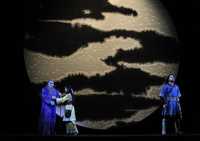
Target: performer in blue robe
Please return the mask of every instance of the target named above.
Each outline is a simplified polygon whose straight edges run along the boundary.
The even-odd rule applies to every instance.
[[[56,108],[55,101],[52,99],[56,97],[59,98],[60,96],[60,92],[54,88],[54,83],[51,79],[47,84],[48,85],[43,88],[42,87],[41,100],[41,109],[39,125],[39,130],[40,134],[44,136],[48,136],[55,135],[55,131],[56,115]]]
[[[172,74],[171,73],[168,77],[166,82],[162,87],[160,92],[160,96],[163,103],[163,107],[162,114],[163,118],[162,125],[162,134],[165,135],[166,133],[166,125],[169,125],[165,123],[167,122],[170,123],[170,122],[174,124],[175,131],[177,134],[180,133],[180,123],[179,119],[183,118],[182,117],[181,111],[180,100],[181,94],[178,85],[175,84],[175,76]]]

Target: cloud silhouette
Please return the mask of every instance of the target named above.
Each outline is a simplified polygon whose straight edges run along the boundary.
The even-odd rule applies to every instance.
[[[71,55],[77,51],[81,48],[87,47],[89,43],[99,42],[103,43],[107,37],[108,38],[112,36],[118,37],[131,38],[137,40],[142,44],[142,48],[136,49],[132,49],[124,52],[122,45],[122,49],[118,50],[115,56],[109,56],[103,60],[107,65],[116,65],[118,61],[123,61],[131,63],[136,62],[142,63],[158,61],[170,63],[178,62],[180,55],[180,47],[179,43],[175,38],[162,35],[154,31],[144,31],[140,32],[134,31],[122,30],[102,31],[91,27],[87,25],[75,25],[59,23],[44,22],[39,25],[41,30],[36,36],[36,38],[25,41],[25,48],[52,56],[62,57]]]
[[[121,7],[116,6],[111,4],[108,0],[96,0],[98,1],[92,0],[61,0],[57,1],[53,0],[49,0],[47,1],[43,1],[40,3],[41,7],[41,15],[40,19],[60,19],[71,20],[79,18],[92,18],[98,20],[102,20],[104,19],[103,12],[119,13],[119,14],[136,16],[138,15],[137,11],[129,8]]]
[[[110,33],[118,36],[122,36],[126,38],[129,37],[134,38],[140,42],[141,43],[143,47],[141,48],[132,49],[128,50],[119,49],[115,55],[113,56],[109,56],[105,59],[103,61],[108,65],[112,65],[116,66],[119,61],[124,61],[130,63],[142,63],[158,61],[169,63],[174,63],[179,61],[180,59],[180,45],[178,41],[174,38],[165,36],[155,32],[156,31],[145,31],[141,32],[127,31],[115,30]]]
[[[71,55],[77,51],[81,48],[87,47],[88,43],[97,42],[101,42],[103,43],[106,38],[110,35],[106,35],[105,32],[89,27],[91,26],[83,25],[78,25],[80,24],[73,25],[69,24],[57,23],[41,22],[39,28],[40,29],[42,30],[33,36],[36,37],[28,40],[25,40],[25,45],[24,47],[28,49],[33,51],[38,52],[52,56],[55,56],[62,57]]]
[[[137,11],[129,8],[121,7],[116,6],[111,4],[108,0],[57,0],[31,0],[27,1],[24,1],[24,31],[29,33],[31,34],[35,34],[39,31],[39,27],[38,29],[40,23],[37,21],[44,19],[56,19],[71,20],[79,18],[89,18],[98,20],[102,20],[104,19],[103,12],[117,13],[130,16],[130,15],[134,16],[138,15]]]
[[[60,89],[64,87],[66,85],[71,85],[76,90],[81,90],[87,88],[93,89],[94,91],[111,93],[114,92],[118,93],[123,92],[125,96],[126,95],[134,94],[138,95],[142,93],[145,93],[147,89],[151,86],[155,86],[163,84],[164,78],[157,76],[144,72],[140,69],[129,68],[125,68],[121,66],[119,67],[113,71],[109,72],[104,75],[100,76],[102,75],[97,74],[94,76],[88,77],[83,74],[74,74],[70,75],[63,79],[57,82],[56,83],[57,87]]]

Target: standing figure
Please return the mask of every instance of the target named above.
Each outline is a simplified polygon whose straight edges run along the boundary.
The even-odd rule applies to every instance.
[[[54,102],[53,97],[55,97],[59,98],[61,94],[60,95],[59,91],[54,88],[54,83],[51,79],[47,84],[48,85],[43,88],[42,87],[41,98],[41,109],[39,125],[39,131],[40,135],[44,136],[48,136],[55,135],[55,131],[56,115],[56,111],[55,100]]]
[[[63,117],[63,122],[65,123],[66,129],[66,134],[69,135],[76,135],[78,134],[78,130],[76,124],[76,120],[74,104],[73,105],[74,101],[74,92],[72,88],[65,87],[65,91],[62,97],[60,98],[56,98],[56,102],[60,108],[59,112],[58,112],[61,117]]]
[[[178,134],[180,133],[180,121],[182,118],[181,108],[180,104],[180,100],[181,94],[178,85],[175,84],[175,76],[172,74],[170,74],[167,79],[167,80],[163,86],[162,87],[160,93],[160,97],[162,101],[163,105],[162,114],[162,135],[166,135],[166,131],[169,131],[165,129],[167,129],[170,127],[175,130],[175,133]]]

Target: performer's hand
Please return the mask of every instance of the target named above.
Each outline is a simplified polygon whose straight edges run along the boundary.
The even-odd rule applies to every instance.
[[[53,106],[56,104],[54,103],[56,102],[52,101],[49,103]]]

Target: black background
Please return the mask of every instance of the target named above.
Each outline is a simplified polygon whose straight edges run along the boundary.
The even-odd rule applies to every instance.
[[[2,4],[4,8],[1,13],[3,13],[1,24],[1,72],[1,109],[0,107],[1,117],[0,135],[29,135],[35,134],[36,130],[37,119],[35,119],[37,116],[34,106],[34,98],[27,95],[27,91],[30,87],[24,64],[23,51],[24,25],[23,9],[24,5],[23,2],[8,1],[7,5]],[[190,135],[197,133],[200,133],[200,123],[199,108],[200,104],[199,81],[199,43],[200,25],[199,20],[200,16],[199,13],[200,7],[197,1],[187,1],[175,0],[171,1],[161,0],[171,16],[177,30],[178,36],[182,45],[181,55],[182,55],[177,82],[180,87],[183,96],[182,100],[183,108],[184,124],[183,129],[185,134]],[[144,134],[152,133],[159,134],[159,124],[158,117],[159,110],[157,113],[153,114],[150,118],[146,120],[146,124],[142,125],[138,128],[145,129]],[[95,134],[98,134],[99,132],[90,131]],[[130,127],[125,130],[132,130],[132,128]],[[155,125],[155,129],[152,129],[152,125]],[[82,130],[82,134],[87,132]],[[115,132],[121,133],[121,131],[117,131]],[[107,134],[103,132],[99,134]]]

